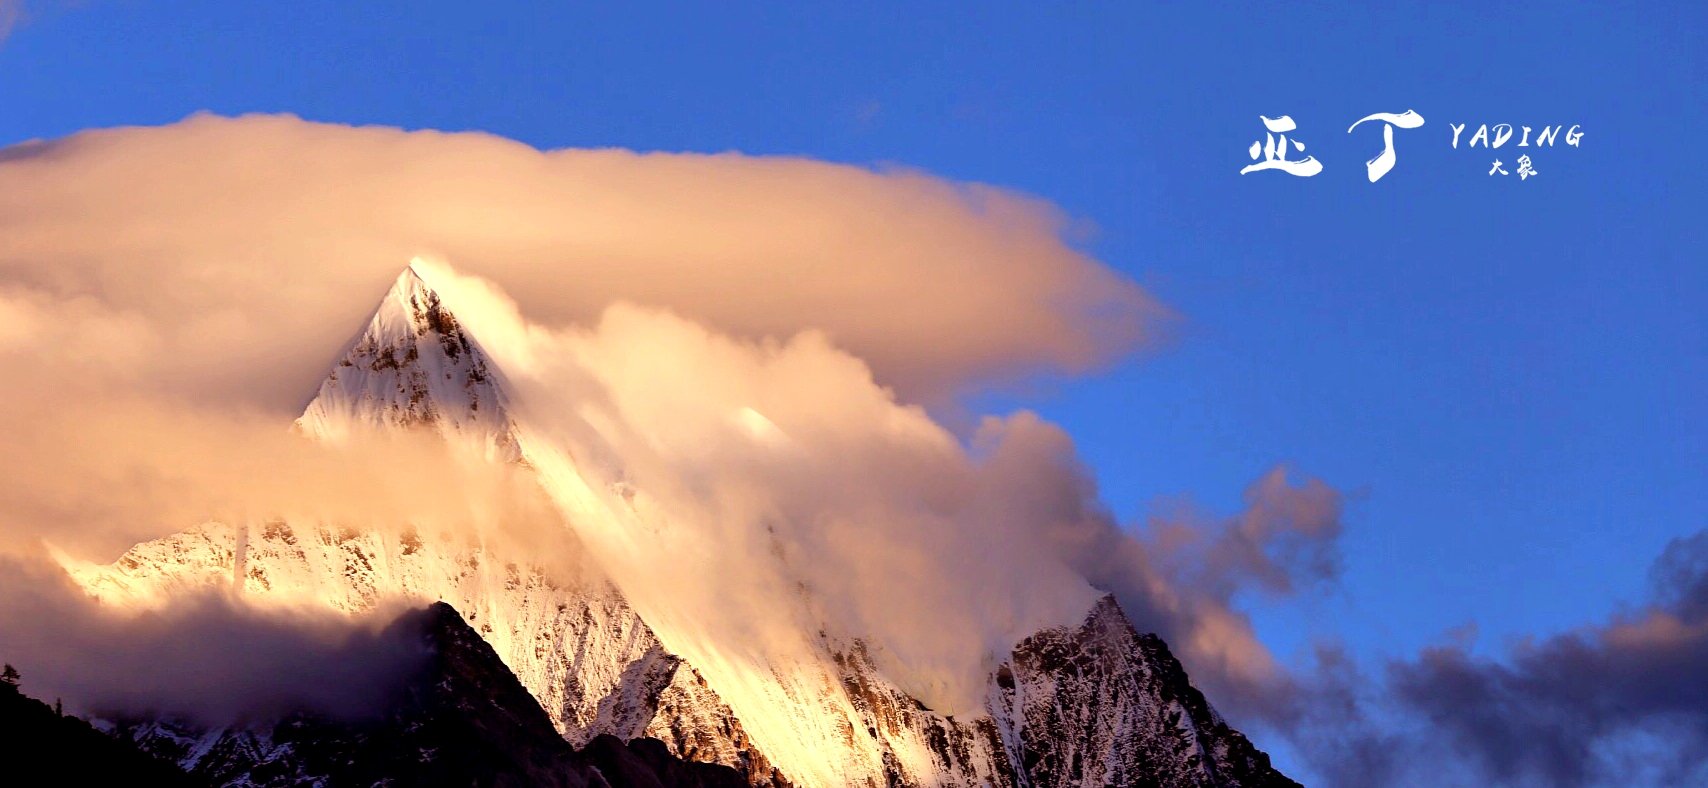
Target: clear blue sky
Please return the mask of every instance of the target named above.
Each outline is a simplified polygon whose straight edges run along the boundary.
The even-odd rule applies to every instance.
[[[1408,652],[1474,620],[1488,646],[1597,619],[1644,594],[1646,568],[1667,539],[1708,526],[1705,167],[1708,162],[1708,4],[1655,2],[1577,8],[1549,3],[1490,10],[1481,4],[1103,5],[1035,12],[882,6],[734,11],[613,3],[608,10],[434,2],[245,4],[209,2],[34,4],[0,51],[0,142],[66,134],[86,127],[173,122],[192,112],[290,111],[314,120],[489,131],[543,147],[590,146],[804,155],[856,164],[897,163],[1040,194],[1098,228],[1088,248],[1148,287],[1188,318],[1175,347],[1093,378],[1052,387],[1023,400],[1074,432],[1117,514],[1139,517],[1159,497],[1184,495],[1231,512],[1243,487],[1277,461],[1353,493],[1341,586],[1310,601],[1259,608],[1262,634],[1285,655],[1317,636],[1343,636],[1365,657]],[[1536,179],[1487,177],[1491,161],[1521,152],[1451,149],[1449,123],[1583,124],[1583,146],[1532,150]],[[1287,114],[1325,169],[1317,178],[1237,173],[1265,115]],[[1378,184],[1365,181],[1363,162],[1380,148],[1379,129],[1345,130],[1362,115],[1409,109],[1427,118],[1423,129],[1395,131],[1399,166]]]

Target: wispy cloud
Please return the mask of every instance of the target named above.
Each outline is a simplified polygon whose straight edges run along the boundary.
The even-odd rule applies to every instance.
[[[24,15],[23,0],[0,0],[0,44],[4,44],[6,40],[22,20]]]
[[[1389,662],[1375,673],[1362,672],[1339,647],[1324,646],[1313,670],[1290,677],[1286,694],[1269,711],[1276,728],[1292,737],[1327,784],[1345,786],[1472,784],[1571,786],[1604,785],[1697,785],[1708,781],[1708,616],[1708,530],[1671,542],[1653,566],[1654,592],[1646,602],[1609,619],[1551,636],[1527,639],[1492,657],[1473,651],[1474,628],[1456,632],[1444,643]]]

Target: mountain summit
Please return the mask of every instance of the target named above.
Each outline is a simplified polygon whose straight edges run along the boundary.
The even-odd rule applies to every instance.
[[[520,458],[512,425],[505,409],[505,395],[487,354],[423,278],[417,264],[412,264],[399,275],[344,356],[338,361],[296,423],[307,435],[324,440],[340,441],[353,430],[424,426],[435,428],[454,442],[469,442],[493,459],[512,461]]]

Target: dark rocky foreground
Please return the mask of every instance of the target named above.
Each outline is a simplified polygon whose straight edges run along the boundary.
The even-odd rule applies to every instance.
[[[0,684],[0,784],[22,786],[74,785],[83,786],[113,785],[192,786],[203,784],[178,769],[172,762],[156,757],[123,740],[116,739],[75,717],[62,716],[55,708],[23,694],[14,684]]]
[[[624,743],[611,736],[597,737],[579,751],[561,737],[542,708],[479,635],[448,604],[438,603],[394,622],[391,629],[417,633],[432,655],[422,672],[406,681],[382,716],[347,722],[296,714],[268,727],[209,729],[178,721],[130,720],[115,724],[116,746],[132,746],[175,763],[198,784],[238,786],[538,786],[549,788],[687,786],[691,787],[746,786],[748,781],[730,767],[684,761],[669,754],[662,742],[643,738]]]

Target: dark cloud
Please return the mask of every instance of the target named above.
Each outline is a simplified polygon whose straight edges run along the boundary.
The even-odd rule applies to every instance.
[[[1458,750],[1474,758],[1493,778],[1505,782],[1532,780],[1554,785],[1622,783],[1631,750],[1659,749],[1647,758],[1654,774],[1669,781],[1689,773],[1708,778],[1708,533],[1673,540],[1654,567],[1659,591],[1653,604],[1601,625],[1520,645],[1505,662],[1474,657],[1462,646],[1431,647],[1415,660],[1392,665],[1389,676],[1397,699],[1439,728]]]
[[[1675,612],[1679,617],[1694,621],[1708,620],[1708,529],[1692,535],[1671,540],[1650,572],[1655,589],[1655,596],[1658,604]]]
[[[1387,664],[1383,676],[1365,676],[1338,648],[1320,648],[1314,668],[1286,678],[1258,710],[1267,725],[1288,737],[1328,785],[1708,785],[1708,530],[1672,541],[1653,566],[1654,596],[1646,605],[1624,612],[1603,623],[1520,643],[1499,659],[1477,655],[1466,637]]]
[[[427,663],[427,645],[406,629],[384,627],[401,609],[363,619],[265,614],[222,595],[191,596],[161,611],[130,615],[103,608],[82,592],[59,568],[45,561],[0,557],[0,658],[21,670],[28,693],[42,698],[63,697],[80,712],[108,715],[143,714],[195,719],[215,726],[303,711],[354,718],[382,709],[390,696]]]

